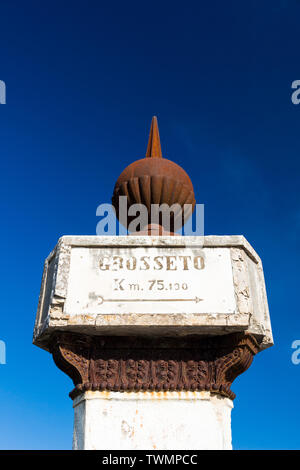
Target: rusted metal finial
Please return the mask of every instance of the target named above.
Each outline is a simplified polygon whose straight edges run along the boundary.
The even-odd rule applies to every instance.
[[[159,133],[158,128],[157,119],[154,115],[152,119],[146,157],[135,161],[125,168],[119,177],[115,185],[112,200],[113,205],[116,211],[116,216],[124,226],[129,226],[130,222],[137,217],[129,214],[128,211],[134,204],[142,204],[147,208],[148,220],[148,224],[144,227],[140,227],[140,233],[158,235],[175,232],[187,219],[187,213],[185,205],[190,205],[190,215],[193,211],[196,204],[192,182],[186,172],[178,165],[172,161],[162,157]],[[158,223],[153,221],[152,213],[153,205],[159,205],[161,209]],[[126,196],[127,200],[128,212],[122,213],[120,205],[120,196]],[[173,208],[170,212],[169,208]]]
[[[152,120],[151,125],[148,144],[146,154],[146,158],[162,158],[162,154],[160,140],[158,125],[157,117],[153,116]]]

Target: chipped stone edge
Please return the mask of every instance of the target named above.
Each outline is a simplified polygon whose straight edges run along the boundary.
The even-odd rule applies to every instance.
[[[44,322],[42,316],[44,308],[45,293],[47,282],[48,271],[49,265],[52,259],[56,257],[57,250],[58,244],[51,252],[45,260],[44,265],[42,278],[38,304],[33,336],[33,343],[36,337],[40,336],[43,332],[49,325],[49,319],[50,321],[49,312],[51,304],[51,301],[49,303],[49,307],[46,313],[47,313],[46,317]],[[52,293],[51,291],[50,301],[52,297]]]
[[[219,325],[212,325],[206,321],[212,320],[212,315],[198,314],[198,318],[190,318],[190,321],[184,324],[176,322],[174,318],[170,322],[170,315],[166,314],[169,318],[164,322],[161,321],[161,313],[159,318],[153,314],[152,315],[142,314],[133,320],[131,314],[126,314],[118,315],[114,315],[114,319],[109,324],[107,320],[108,315],[98,315],[93,316],[77,315],[70,317],[67,315],[50,315],[51,318],[50,325],[34,338],[34,344],[46,350],[49,350],[49,341],[53,333],[61,331],[85,334],[99,336],[103,335],[120,336],[152,336],[181,337],[189,335],[208,335],[217,336],[242,331],[246,331],[249,326],[249,316],[244,315],[243,317],[233,319],[228,315],[220,314],[217,318]],[[99,326],[99,316],[101,316],[101,323]],[[55,322],[55,326],[51,325],[53,319]],[[189,314],[190,317],[197,317],[197,315],[193,315]],[[223,329],[215,329],[218,326]],[[68,322],[71,318],[72,323]]]
[[[231,409],[234,408],[234,403],[230,398],[209,392],[210,391],[153,391],[131,392],[91,391],[87,391],[74,398],[73,403],[73,408],[77,407],[78,405],[87,400],[92,400],[96,399],[107,400],[134,401],[139,400],[143,401],[148,400],[152,401],[155,400],[199,400],[215,401],[220,400],[228,405]]]
[[[240,235],[221,235],[215,236],[213,235],[201,237],[203,236],[92,236],[86,235],[88,236],[61,236],[58,242],[58,245],[62,244],[69,245],[74,247],[78,246],[91,247],[104,246],[111,247],[112,245],[120,247],[141,247],[139,246],[160,247],[171,246],[178,247],[219,247],[223,248],[240,247],[251,257],[255,263],[260,263],[260,258],[244,236]]]
[[[53,314],[58,316],[63,315],[63,310],[65,301],[67,294],[67,284],[70,265],[71,246],[65,245],[61,239],[56,246],[45,260],[39,299],[33,337],[33,341],[34,345],[37,337],[41,336],[48,327]],[[46,289],[47,280],[49,265],[52,260],[55,264],[54,275],[51,291],[49,305],[45,321],[43,321],[42,316],[44,308],[45,289]]]
[[[265,327],[262,333],[263,337],[262,338],[261,349],[265,349],[273,345],[274,343],[271,324],[268,304],[266,288],[264,275],[263,268],[261,260],[260,260],[256,267],[259,279],[259,283],[261,291],[261,295],[264,303],[264,323]]]
[[[250,322],[251,312],[253,311],[253,307],[249,290],[249,279],[248,268],[246,258],[246,252],[239,247],[230,248],[230,254],[232,269],[234,288],[236,303],[239,317],[245,316],[248,318],[248,322]]]
[[[250,297],[249,287],[250,282],[249,277],[245,251],[244,251],[239,248],[231,248],[230,251],[232,265],[233,279],[235,290],[236,299],[238,310],[240,314],[250,314],[253,310],[253,306]]]

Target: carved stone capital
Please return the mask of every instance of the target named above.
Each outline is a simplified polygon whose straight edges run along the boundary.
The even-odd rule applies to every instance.
[[[246,370],[251,365],[254,355],[258,352],[259,348],[257,341],[251,334],[237,333],[213,337],[192,336],[183,338],[154,338],[86,336],[80,334],[60,333],[53,337],[51,351],[56,365],[73,380],[75,387],[70,394],[71,399],[88,390],[129,391],[208,391],[226,396],[234,400],[235,395],[230,388],[235,378]]]

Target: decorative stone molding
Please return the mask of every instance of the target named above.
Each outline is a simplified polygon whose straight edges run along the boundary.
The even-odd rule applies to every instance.
[[[251,365],[254,355],[259,351],[259,346],[256,340],[251,334],[237,333],[215,337],[196,336],[181,338],[155,338],[84,336],[81,334],[59,333],[52,338],[51,351],[56,365],[73,380],[75,387],[70,394],[71,399],[88,390],[97,391],[209,391],[234,399],[235,395],[230,388],[235,378],[246,370]]]

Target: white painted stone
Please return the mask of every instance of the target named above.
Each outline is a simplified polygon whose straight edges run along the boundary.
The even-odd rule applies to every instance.
[[[57,246],[46,260],[34,333],[34,344],[47,349],[50,335],[55,330],[71,331],[85,334],[152,335],[177,336],[191,334],[224,334],[236,331],[247,331],[262,339],[261,349],[273,344],[262,266],[260,259],[243,236],[174,237],[166,236],[123,236],[117,237],[67,236],[61,238]]]
[[[199,313],[210,314],[220,313],[225,314],[233,314],[237,311],[232,272],[232,268],[229,248],[222,249],[218,248],[213,249],[161,247],[138,247],[133,249],[113,247],[100,249],[92,248],[74,247],[71,252],[68,288],[68,293],[64,307],[64,312],[71,316],[84,314],[88,315],[127,314],[195,314]]]
[[[74,423],[73,450],[149,450],[153,449],[162,450],[228,450],[232,449],[231,436],[231,412],[233,405],[231,400],[220,395],[214,395],[208,392],[96,392],[89,391],[76,398],[74,402]]]

